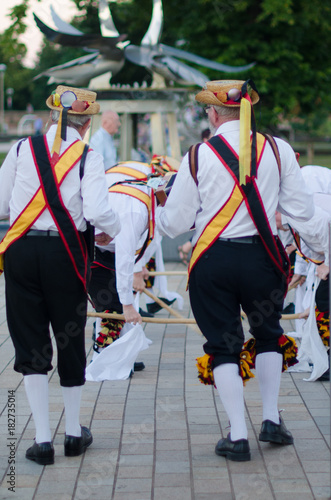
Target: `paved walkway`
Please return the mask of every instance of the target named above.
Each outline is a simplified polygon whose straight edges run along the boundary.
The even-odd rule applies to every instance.
[[[51,426],[54,437],[56,460],[54,465],[43,467],[25,459],[25,451],[32,443],[34,430],[21,376],[13,371],[13,349],[8,333],[5,317],[4,282],[1,277],[0,286],[0,422],[1,432],[0,443],[1,477],[0,499],[35,500],[90,500],[222,500],[305,500],[330,498],[330,384],[323,382],[308,383],[303,381],[304,373],[283,374],[280,395],[280,407],[285,409],[284,419],[295,440],[294,446],[280,447],[258,441],[262,410],[256,377],[247,383],[245,391],[252,461],[242,463],[231,462],[214,454],[214,446],[219,438],[227,434],[227,419],[217,394],[211,387],[204,386],[198,381],[194,358],[202,354],[203,337],[184,325],[147,325],[144,332],[154,343],[138,357],[146,363],[145,370],[124,381],[88,382],[83,391],[81,424],[91,427],[94,438],[92,446],[81,457],[67,458],[63,456],[64,425],[62,397],[56,367],[50,375],[50,404]],[[185,297],[184,316],[191,316],[185,285],[185,278],[177,276],[168,279],[168,290],[179,290]],[[89,319],[86,334],[88,357],[91,358],[91,342],[92,319]],[[15,422],[7,406],[8,401],[15,404]],[[169,270],[183,270],[182,264],[167,264]],[[289,321],[283,323],[287,331],[294,330]],[[166,317],[166,313],[160,312],[157,316]]]

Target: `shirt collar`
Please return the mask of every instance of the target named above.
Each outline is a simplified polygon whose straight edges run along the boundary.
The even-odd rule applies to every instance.
[[[65,142],[71,142],[76,139],[81,140],[83,140],[82,139],[79,133],[75,128],[71,127],[67,127],[67,141]],[[57,128],[57,124],[53,124],[49,129],[46,135],[48,140],[51,141],[55,139],[56,132]]]
[[[240,120],[232,120],[228,122],[226,122],[219,127],[216,131],[215,135],[224,134],[224,133],[233,132],[239,132],[240,128]]]

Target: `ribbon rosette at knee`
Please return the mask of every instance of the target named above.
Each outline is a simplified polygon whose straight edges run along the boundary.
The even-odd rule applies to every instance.
[[[111,344],[120,337],[121,331],[125,322],[124,320],[115,320],[103,318],[100,325],[101,329],[95,342],[95,350],[106,347]],[[112,311],[107,310],[106,309],[105,313],[109,313]],[[111,312],[117,314],[116,310]]]

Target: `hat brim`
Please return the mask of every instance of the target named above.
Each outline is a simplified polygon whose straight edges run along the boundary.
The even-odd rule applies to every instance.
[[[77,115],[93,115],[99,113],[100,109],[100,107],[99,103],[94,102],[92,103],[91,103],[87,109],[82,112],[78,112],[71,110],[73,109],[68,109],[68,114]],[[65,108],[57,106],[56,107],[53,103],[53,97],[52,95],[47,98],[46,103],[46,105],[52,110],[61,112],[60,111]]]
[[[207,89],[204,89],[198,93],[195,97],[195,100],[202,103],[217,106],[222,106],[231,108],[236,107],[240,107],[240,101],[236,104],[227,104],[222,102],[217,98],[213,92]],[[253,105],[257,103],[259,100],[259,95],[253,89],[251,92],[251,100]]]

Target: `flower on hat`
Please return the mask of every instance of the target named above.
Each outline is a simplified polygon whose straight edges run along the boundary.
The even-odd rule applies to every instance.
[[[217,93],[216,96],[220,102],[224,102],[223,103],[227,101],[228,99],[227,93],[223,91],[221,91]]]
[[[53,95],[53,102],[54,106],[60,106],[61,103],[60,96],[59,94],[55,92]]]

